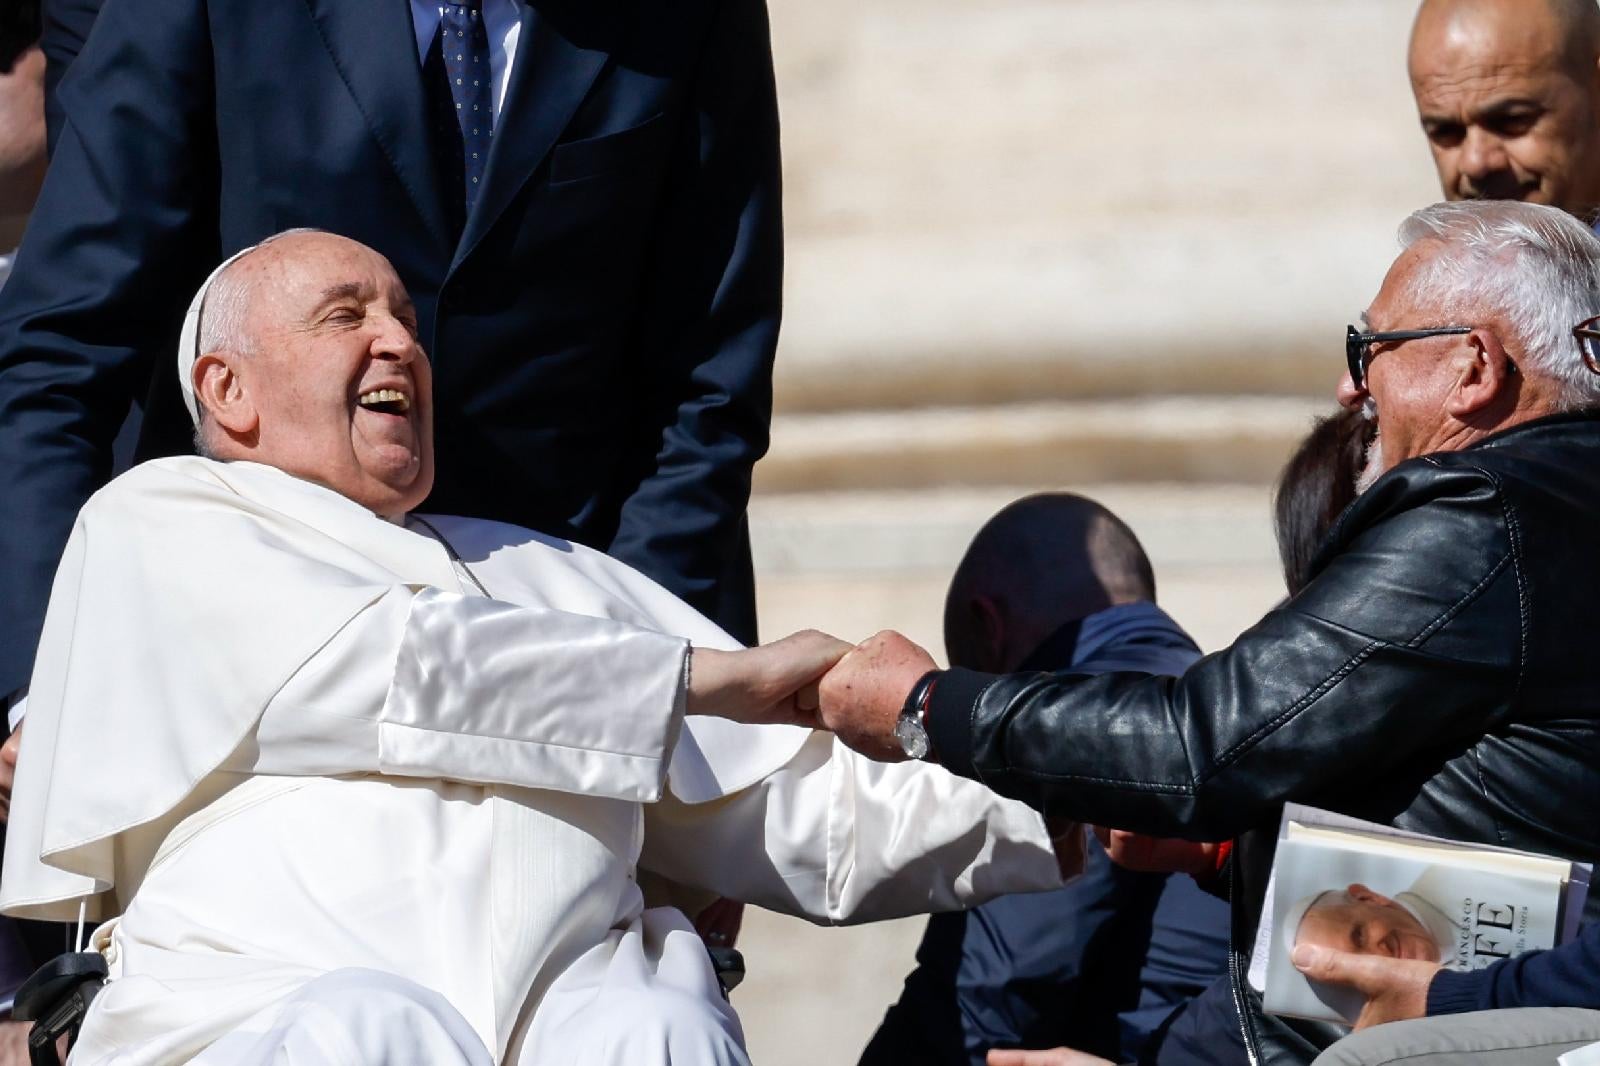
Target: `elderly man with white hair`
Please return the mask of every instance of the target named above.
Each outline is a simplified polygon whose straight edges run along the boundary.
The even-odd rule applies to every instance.
[[[179,350],[180,375],[206,458],[157,459],[113,481],[84,507],[58,573],[32,683],[0,900],[9,913],[103,919],[91,938],[112,973],[84,1023],[76,1063],[745,1063],[741,1034],[692,926],[672,907],[647,908],[638,877],[650,873],[676,893],[722,894],[830,923],[963,906],[996,893],[1058,886],[1061,867],[1040,817],[932,766],[880,767],[812,729],[817,680],[849,647],[813,632],[747,651],[653,582],[598,552],[503,524],[410,513],[432,485],[431,382],[409,297],[386,260],[363,245],[324,233],[295,231],[219,267],[194,301]]]
[[[896,635],[882,634],[846,657],[821,685],[821,717],[860,751],[898,754],[892,730],[910,707],[925,724],[932,757],[951,770],[1050,813],[1128,832],[1112,839],[1114,854],[1215,875],[1216,843],[1238,838],[1227,858],[1236,964],[1249,959],[1281,806],[1292,800],[1439,836],[1593,860],[1600,845],[1600,658],[1593,649],[1600,592],[1600,240],[1582,222],[1554,208],[1514,202],[1464,202],[1426,207],[1401,226],[1402,249],[1359,326],[1349,329],[1341,401],[1370,410],[1377,427],[1365,490],[1331,528],[1304,587],[1226,647],[1174,678],[939,672],[925,653]],[[1325,1027],[1267,1017],[1240,964],[1173,1020],[1150,1060],[1159,1063],[1304,1063],[1339,1034]],[[996,1052],[990,1062],[1028,1061]]]

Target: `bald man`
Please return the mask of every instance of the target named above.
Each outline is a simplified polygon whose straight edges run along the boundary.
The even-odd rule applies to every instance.
[[[1446,199],[1516,199],[1559,207],[1593,224],[1600,213],[1600,7],[1592,0],[1424,0],[1414,24],[1409,53],[1409,73],[1418,108]]]
[[[1113,866],[1097,844],[1091,843],[1087,873],[1064,890],[1000,898],[970,912],[940,915],[930,921],[914,972],[861,1059],[864,1066],[905,1063],[981,1066],[993,1047],[1077,1048],[1121,1061],[1136,1059],[1168,1013],[1225,973],[1228,908],[1185,876],[1139,873]],[[1131,528],[1097,502],[1064,492],[1030,496],[1004,508],[979,531],[956,571],[945,604],[945,641],[951,664],[992,672],[1036,669],[1080,673],[1131,670],[1178,675],[1200,654],[1188,635],[1155,604],[1155,580],[1149,561]]]

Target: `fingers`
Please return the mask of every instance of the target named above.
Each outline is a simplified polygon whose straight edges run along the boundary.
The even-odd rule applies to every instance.
[[[814,719],[820,703],[819,690],[819,683],[813,682],[799,689],[794,695],[795,707],[800,714]]]
[[[1159,843],[1156,839],[1127,831],[1105,827],[1096,827],[1095,832],[1111,860],[1118,865],[1128,869],[1143,872],[1167,872],[1156,869],[1154,853]]]
[[[1367,1002],[1358,1020],[1357,1029],[1393,1021],[1421,1017],[1426,1013],[1427,992],[1433,977],[1442,968],[1438,963],[1421,960],[1396,959],[1387,956],[1354,954],[1308,944],[1299,944],[1291,954],[1291,961],[1308,979],[1353,989],[1365,997]]]
[[[774,674],[774,683],[787,694],[804,687],[814,688],[823,675],[836,666],[854,648],[849,643],[817,630],[803,630],[756,649],[769,657]]]
[[[1380,991],[1387,985],[1381,968],[1375,964],[1389,961],[1385,957],[1350,954],[1310,944],[1298,944],[1291,954],[1291,960],[1298,970],[1313,980],[1349,987],[1370,996]]]
[[[854,649],[854,645],[821,631],[815,630],[801,630],[773,644],[783,646],[797,656],[817,665],[817,676],[833,666]]]
[[[726,707],[729,701],[700,700],[692,704],[695,713],[719,713],[748,723],[790,724],[829,729],[854,750],[879,761],[897,761],[906,757],[893,733],[902,705],[920,677],[937,666],[927,652],[895,631],[883,631],[854,647],[827,634],[808,629],[740,654],[758,665],[759,681],[743,707],[705,712],[707,706]],[[701,687],[698,661],[691,675],[691,690],[711,687],[709,680]],[[708,659],[710,665],[721,668],[722,660]]]
[[[1313,980],[1349,987],[1369,997],[1392,996],[1420,989],[1424,995],[1428,983],[1440,967],[1433,962],[1392,958],[1382,955],[1355,954],[1309,944],[1298,944],[1291,955],[1291,960],[1300,971]]]
[[[739,651],[694,647],[690,657],[687,713],[722,717],[749,724],[799,724],[816,728],[820,698],[817,692],[818,681],[852,648],[848,643],[815,630],[806,630],[760,646]]]
[[[848,643],[816,630],[808,630],[795,633],[757,650],[769,656],[769,679],[767,685],[772,708],[767,720],[813,728],[820,727],[819,709],[821,700],[819,688],[821,679],[854,648]]]

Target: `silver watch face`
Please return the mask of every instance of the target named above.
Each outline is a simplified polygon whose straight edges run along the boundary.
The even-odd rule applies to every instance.
[[[928,736],[918,716],[911,714],[902,714],[897,720],[894,729],[894,734],[905,754],[910,758],[920,760],[927,757],[930,746]]]

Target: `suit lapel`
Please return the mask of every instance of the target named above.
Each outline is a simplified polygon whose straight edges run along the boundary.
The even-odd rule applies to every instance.
[[[567,25],[577,27],[594,14],[543,2],[544,12],[535,9],[536,1],[523,4],[518,49],[486,169],[485,186],[467,220],[454,263],[459,264],[490,229],[548,153],[578,107],[609,56],[604,49],[583,47],[572,40]]]
[[[426,224],[444,249],[451,248],[452,238],[444,213],[440,184],[430,146],[429,120],[408,0],[305,0],[326,46],[374,136]]]

